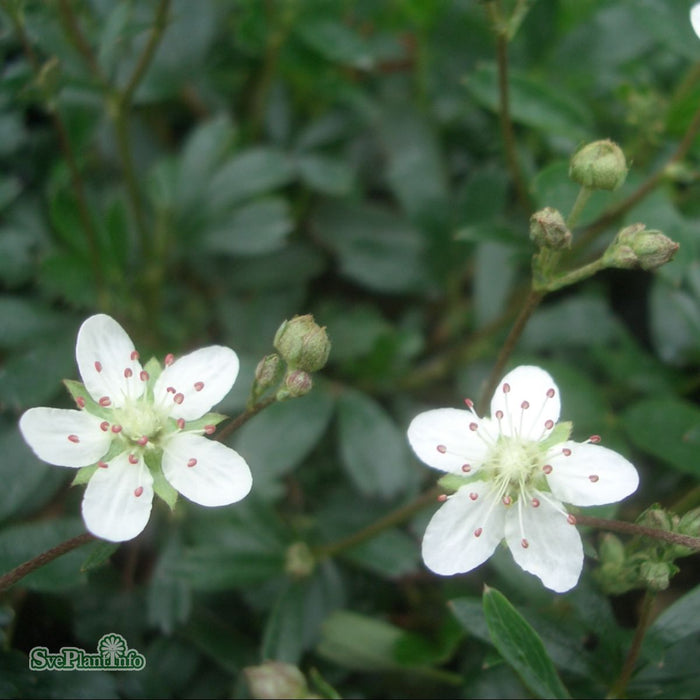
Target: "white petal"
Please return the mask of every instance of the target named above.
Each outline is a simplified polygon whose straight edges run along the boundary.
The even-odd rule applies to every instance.
[[[601,505],[620,501],[635,491],[638,487],[639,477],[636,469],[629,461],[616,452],[600,445],[568,441],[552,448],[549,452],[547,459],[553,470],[547,475],[548,483],[554,495],[561,501],[579,506]]]
[[[88,483],[82,503],[82,514],[88,530],[98,537],[107,540],[118,542],[134,538],[143,530],[149,519],[153,500],[152,476],[141,458],[137,464],[129,463],[129,453],[125,452],[109,461],[107,468],[98,468]]]
[[[569,590],[575,586],[579,579],[583,563],[583,549],[580,536],[575,526],[569,522],[565,513],[547,500],[544,495],[535,492],[539,505],[534,507],[531,501],[520,499],[510,507],[505,524],[506,539],[514,559],[518,565],[526,571],[539,577],[544,585],[551,590],[562,593]],[[523,547],[523,539],[527,540],[527,547]]]
[[[172,486],[189,500],[204,506],[218,506],[227,505],[239,501],[249,493],[252,483],[251,472],[245,460],[235,451],[218,442],[190,433],[181,433],[176,435],[167,442],[164,449],[162,464],[163,473]]]
[[[422,542],[422,555],[426,566],[436,573],[443,575],[451,575],[470,571],[488,559],[504,536],[505,507],[499,503],[494,506],[489,485],[481,481],[477,481],[461,488],[442,505],[429,522]]]
[[[201,417],[225,397],[235,382],[239,368],[239,361],[235,352],[230,348],[221,346],[210,346],[195,351],[179,358],[171,365],[166,367],[158,379],[154,388],[154,396],[156,403],[167,407],[172,417],[192,420]]]
[[[510,372],[502,379],[491,400],[491,418],[495,419],[502,413],[501,423],[502,433],[511,436],[519,436],[526,439],[539,440],[549,435],[559,418],[561,405],[558,387],[547,371],[535,366],[520,366]]]
[[[90,317],[82,325],[78,333],[76,345],[76,359],[81,376],[87,390],[96,402],[109,400],[111,406],[119,407],[124,405],[125,397],[138,398],[143,394],[145,383],[141,378],[142,368],[133,344],[128,335],[118,323],[108,315],[99,314]]]
[[[428,465],[443,471],[461,474],[474,473],[479,469],[491,445],[495,442],[494,427],[488,419],[479,419],[469,411],[450,408],[445,408],[427,411],[416,416],[410,424],[407,433],[409,442],[419,459]]]
[[[83,411],[38,407],[27,410],[20,418],[19,427],[24,439],[41,460],[53,465],[69,467],[80,467],[94,464],[108,451],[111,439],[111,434],[100,429],[101,419]]]

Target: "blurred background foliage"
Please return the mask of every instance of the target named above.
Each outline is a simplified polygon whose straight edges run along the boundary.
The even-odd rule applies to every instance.
[[[700,409],[697,404],[700,354],[700,140],[664,169],[697,117],[700,100],[700,41],[691,30],[687,0],[541,0],[532,4],[509,48],[510,111],[526,191],[518,193],[507,166],[499,116],[497,47],[486,3],[473,0],[139,0],[4,0],[0,5],[0,454],[0,572],[84,530],[79,515],[82,488],[69,489],[70,473],[38,462],[16,431],[20,411],[35,405],[69,406],[60,379],[76,377],[74,342],[79,323],[98,309],[120,320],[146,358],[216,342],[232,346],[242,359],[241,376],[220,410],[234,416],[243,410],[255,368],[284,318],[312,312],[334,342],[328,365],[307,397],[274,405],[249,421],[229,441],[252,465],[254,492],[239,505],[209,511],[181,501],[173,515],[159,502],[145,533],[100,562],[94,545],[77,550],[32,575],[5,594],[0,612],[0,695],[7,697],[248,697],[243,669],[271,658],[318,671],[316,693],[329,684],[345,697],[519,697],[527,693],[517,669],[488,632],[480,599],[484,581],[504,592],[539,635],[568,690],[576,697],[602,697],[616,676],[630,641],[640,593],[606,598],[593,581],[598,534],[590,531],[582,583],[566,596],[551,595],[500,551],[487,565],[467,576],[440,580],[422,567],[418,544],[433,505],[353,547],[333,545],[420,495],[436,478],[409,453],[404,430],[416,412],[477,397],[529,286],[528,216],[545,205],[569,212],[578,188],[567,178],[568,158],[583,142],[610,137],[622,146],[632,167],[626,184],[614,193],[595,193],[576,232],[571,261],[585,262],[603,250],[620,226],[641,221],[681,243],[675,260],[654,274],[617,269],[547,297],[530,322],[508,366],[536,362],[555,376],[578,441],[594,433],[635,462],[641,474],[640,492],[620,506],[593,511],[630,520],[654,501],[683,511],[700,504]],[[698,559],[691,556],[663,597],[629,689],[637,697],[697,697],[700,687],[693,662],[700,650]],[[91,651],[104,633],[117,632],[148,658],[142,673],[29,673],[28,649],[74,645]],[[654,188],[605,228],[599,218],[659,171]]]

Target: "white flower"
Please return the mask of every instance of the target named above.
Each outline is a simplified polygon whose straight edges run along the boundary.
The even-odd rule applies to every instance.
[[[173,507],[178,492],[193,502],[207,506],[222,506],[238,501],[249,493],[253,481],[248,465],[236,451],[202,436],[213,432],[222,415],[206,413],[229,392],[238,374],[239,362],[236,353],[228,347],[212,346],[199,349],[176,360],[168,354],[164,370],[154,359],[143,368],[131,339],[115,320],[100,313],[87,319],[79,329],[76,346],[76,359],[83,382],[66,382],[80,410],[45,408],[31,408],[21,416],[19,426],[25,440],[39,458],[53,465],[86,469],[78,473],[77,481],[88,481],[81,508],[87,528],[98,537],[113,541],[125,541],[138,535],[149,521],[154,491]]]
[[[619,501],[634,492],[638,485],[638,474],[633,465],[616,452],[596,444],[600,440],[596,435],[583,443],[569,441],[571,423],[556,424],[560,413],[559,389],[547,372],[535,366],[520,366],[503,378],[491,401],[491,418],[479,418],[467,399],[468,410],[445,408],[424,412],[414,418],[408,429],[408,439],[417,456],[428,465],[449,473],[444,479],[445,486],[454,490],[428,524],[422,546],[423,559],[428,567],[438,574],[451,575],[470,571],[488,559],[504,537],[517,564],[525,570],[539,577],[545,586],[557,592],[565,592],[577,584],[583,564],[583,550],[574,515],[568,514],[561,503],[579,506],[600,505]]]

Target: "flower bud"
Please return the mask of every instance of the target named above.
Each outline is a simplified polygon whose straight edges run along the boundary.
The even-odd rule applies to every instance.
[[[297,316],[282,323],[275,335],[273,344],[291,369],[298,369],[308,372],[313,372],[319,370],[325,365],[329,355],[331,344],[326,334],[325,327],[321,327],[316,324],[311,314]]]
[[[545,208],[533,214],[530,219],[530,238],[540,248],[545,247],[557,250],[571,247],[572,235],[559,211],[551,207],[545,207]]]
[[[646,584],[650,590],[659,591],[667,589],[670,582],[670,578],[678,572],[679,568],[670,562],[666,562],[644,561],[640,567],[640,577]]]
[[[257,392],[260,393],[273,386],[278,382],[281,377],[283,368],[280,356],[275,353],[273,353],[263,358],[258,364],[255,371],[255,387]]]
[[[626,555],[624,545],[622,541],[615,535],[611,533],[604,533],[600,538],[599,553],[600,559],[603,564],[611,564],[616,566],[620,566],[625,563]]]
[[[300,370],[293,370],[288,372],[284,379],[284,386],[278,391],[276,396],[278,401],[293,398],[297,398],[305,395],[312,389],[313,383],[311,375],[307,372]]]
[[[291,577],[297,579],[307,578],[313,573],[316,563],[315,558],[308,545],[304,542],[299,541],[291,544],[287,549],[285,555],[285,562],[284,571]]]
[[[251,697],[259,699],[282,699],[309,698],[310,696],[306,680],[303,674],[297,667],[290,664],[278,661],[267,661],[260,665],[247,667],[243,670],[251,693]]]
[[[585,145],[574,154],[570,162],[569,177],[580,185],[591,189],[614,190],[624,183],[627,173],[626,160],[624,154],[618,145],[609,140],[600,140]]]
[[[646,230],[644,223],[636,223],[621,230],[604,254],[604,260],[608,266],[627,269],[640,268],[649,271],[655,270],[671,260],[679,248],[679,244],[670,239],[658,230]]]
[[[685,513],[680,519],[677,530],[680,534],[696,537],[700,536],[700,508],[695,508]]]

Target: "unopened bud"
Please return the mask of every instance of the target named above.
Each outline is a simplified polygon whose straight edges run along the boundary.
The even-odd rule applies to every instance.
[[[281,358],[275,352],[263,358],[258,364],[255,371],[255,382],[256,390],[261,393],[267,389],[275,385],[280,379],[283,370]]]
[[[664,562],[644,561],[640,567],[640,577],[646,584],[650,590],[659,591],[667,589],[670,582],[670,578],[680,569],[672,563],[668,562]]]
[[[600,559],[603,564],[611,564],[617,566],[622,565],[626,559],[624,544],[617,536],[611,533],[606,533],[601,536],[599,550]]]
[[[551,207],[545,207],[545,208],[533,214],[530,219],[530,238],[539,247],[545,247],[557,250],[570,247],[571,243],[572,235],[559,211]]]
[[[644,224],[636,223],[621,230],[604,254],[604,260],[608,266],[627,269],[640,268],[649,271],[655,270],[671,260],[679,248],[679,244],[669,238],[659,231],[646,229]]]
[[[286,321],[281,325],[276,333],[273,344],[291,369],[299,369],[308,372],[313,372],[319,370],[325,365],[329,355],[331,344],[324,327],[320,327],[314,320],[312,315],[297,316]]]
[[[261,665],[246,667],[244,673],[253,698],[264,700],[269,699],[283,699],[306,698],[312,697],[309,693],[307,682],[303,674],[297,667],[287,663],[276,661],[267,661]]]
[[[287,574],[293,578],[297,579],[306,578],[313,573],[316,563],[315,557],[308,545],[304,542],[299,541],[291,544],[287,549],[285,555],[285,564],[284,569]]]
[[[678,525],[677,531],[682,534],[694,537],[700,537],[700,508],[696,508],[685,513],[681,518]]]
[[[657,504],[655,504],[646,509],[643,513],[638,516],[636,523],[642,526],[669,531],[673,531],[674,528],[671,514]]]
[[[569,175],[571,179],[581,185],[590,189],[615,190],[624,183],[627,173],[626,159],[623,152],[618,145],[609,140],[600,140],[585,145],[574,154],[570,162]]]
[[[313,384],[312,376],[307,372],[300,370],[293,370],[288,372],[284,379],[284,385],[277,393],[277,401],[293,398],[297,398],[303,396],[311,391]]]

